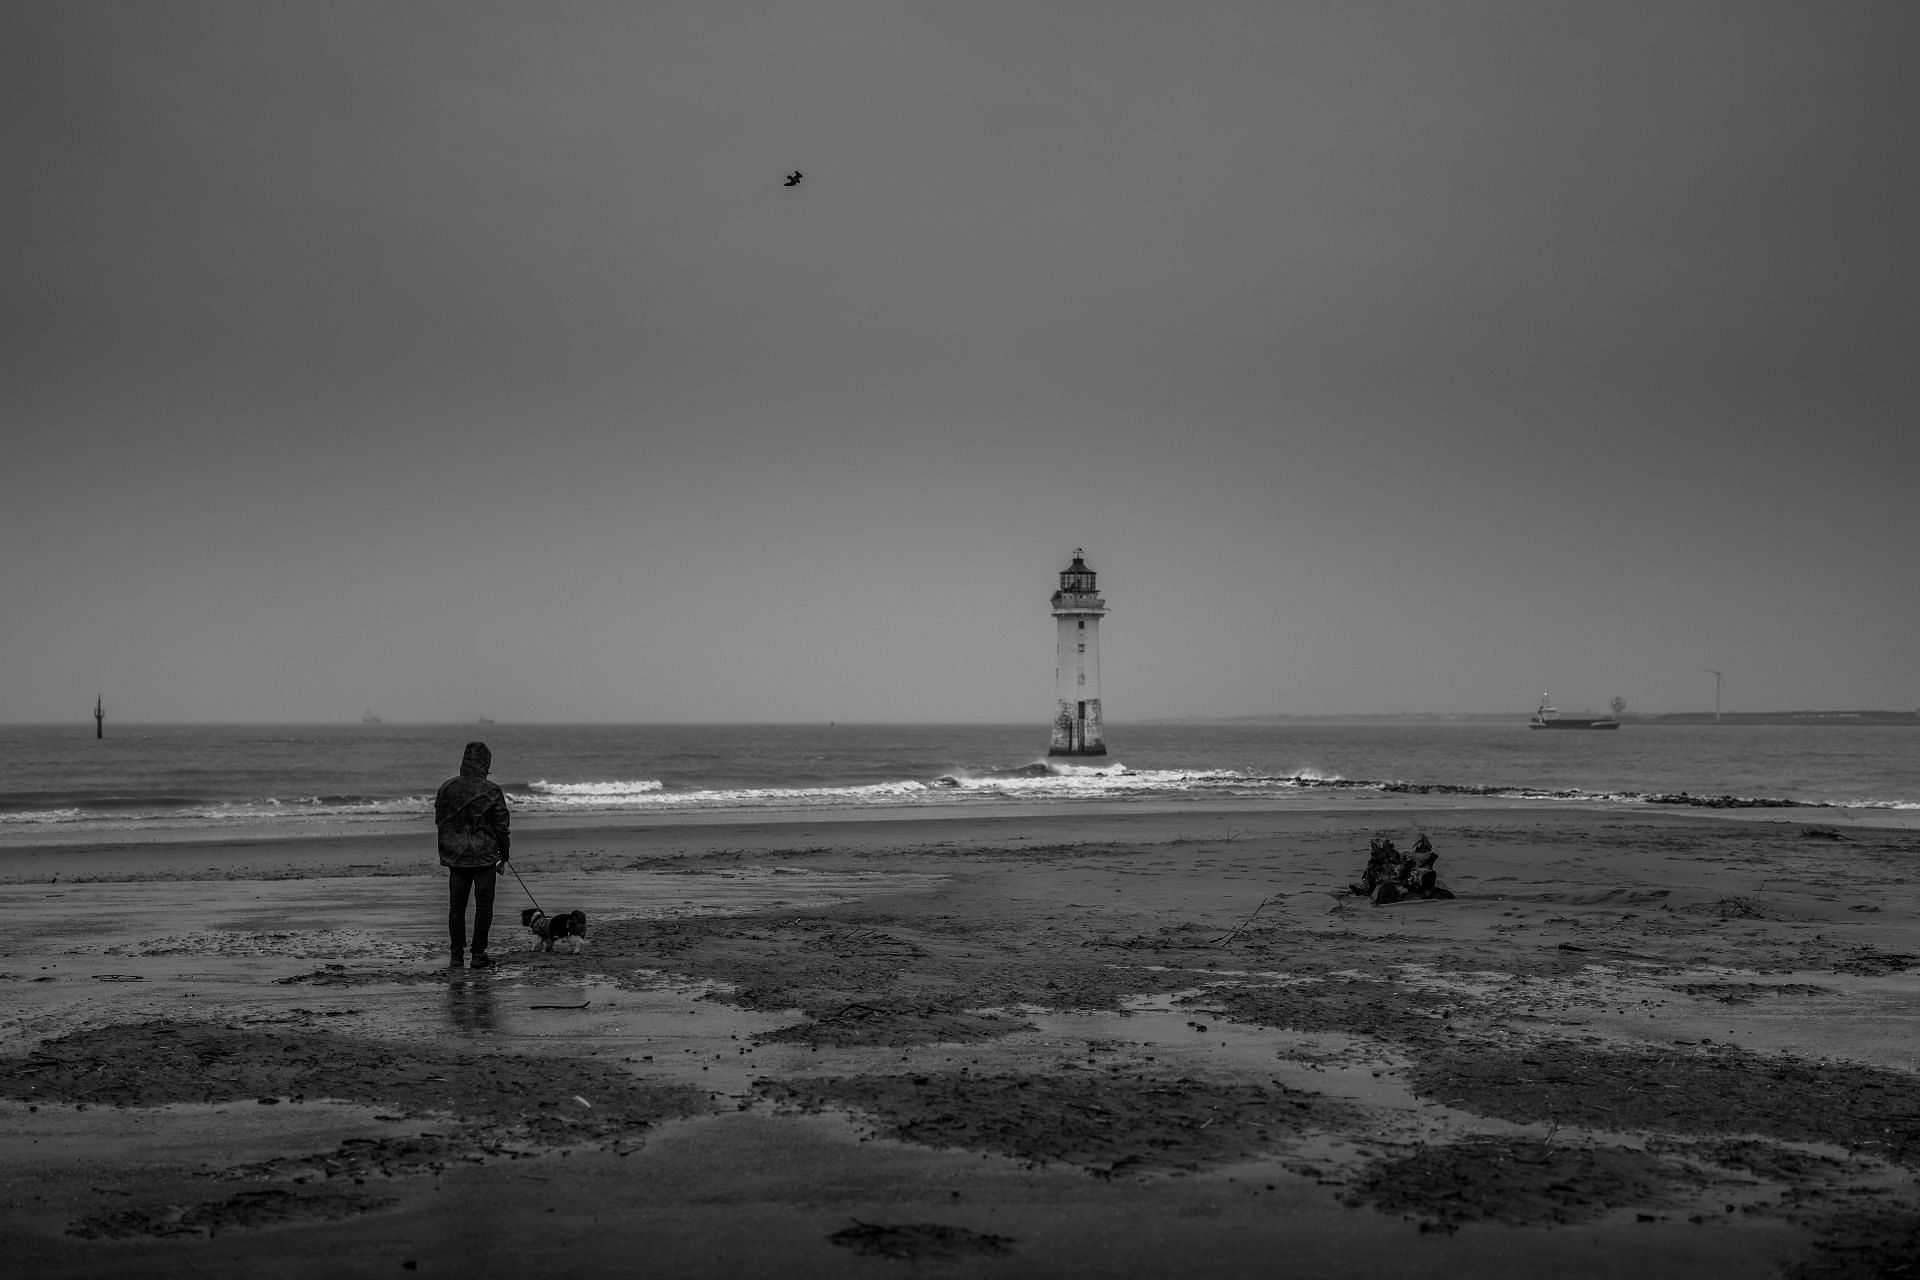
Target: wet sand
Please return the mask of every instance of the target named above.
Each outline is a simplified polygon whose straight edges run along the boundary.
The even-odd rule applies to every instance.
[[[572,1275],[1441,1276],[1883,1275],[1920,1256],[1918,832],[1764,817],[1345,802],[1322,811],[1098,810],[934,819],[631,826],[522,832],[515,862],[546,909],[587,911],[590,941],[580,955],[535,953],[516,921],[528,896],[510,876],[500,886],[492,971],[444,967],[444,884],[426,835],[1,850],[0,1242],[21,1275]],[[1360,874],[1369,837],[1425,831],[1456,900],[1375,906],[1336,891]]]

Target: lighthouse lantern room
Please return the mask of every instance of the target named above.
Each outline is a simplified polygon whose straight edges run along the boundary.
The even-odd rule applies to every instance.
[[[1076,547],[1071,565],[1060,574],[1060,586],[1050,599],[1057,626],[1056,679],[1056,707],[1049,756],[1106,756],[1099,679],[1099,623],[1106,612],[1105,601],[1098,595],[1095,573],[1084,562],[1084,551]]]

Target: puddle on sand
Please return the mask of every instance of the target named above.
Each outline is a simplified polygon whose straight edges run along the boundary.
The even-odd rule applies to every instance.
[[[396,937],[392,932],[351,929],[256,931],[258,930],[198,930],[106,946],[99,954],[135,958],[164,957],[218,958],[238,957],[304,961],[323,960],[375,960],[393,963],[415,962],[431,958],[433,954],[417,942]]]
[[[1093,1051],[1081,1050],[1086,1060],[1113,1062],[1112,1054],[1172,1071],[1208,1074],[1227,1072],[1352,1101],[1367,1107],[1427,1111],[1434,1105],[1417,1099],[1400,1079],[1405,1060],[1386,1046],[1364,1038],[1336,1033],[1299,1032],[1220,1020],[1178,1002],[1206,993],[1199,989],[1130,998],[1121,1013],[1058,1013],[1022,1011],[1038,1030],[1008,1038],[1006,1050],[1027,1053],[1044,1044],[1054,1053],[1075,1046],[1095,1045]]]
[[[347,1139],[405,1136],[450,1127],[429,1119],[390,1114],[381,1106],[326,1099],[266,1106],[251,1098],[210,1103],[171,1103],[157,1107],[79,1107],[0,1100],[0,1119],[8,1136],[0,1168],[22,1159],[39,1174],[87,1170],[109,1160],[114,1167],[150,1165],[196,1169],[224,1168],[306,1149],[335,1145]]]
[[[639,981],[655,976],[658,984],[639,987],[599,980],[535,986],[486,974],[467,974],[438,987],[413,986],[386,992],[358,990],[353,993],[357,1016],[339,1019],[332,1029],[401,1041],[446,1035],[462,1040],[483,1041],[506,1052],[615,1061],[644,1076],[665,1076],[707,1091],[741,1095],[752,1078],[795,1056],[784,1047],[755,1045],[754,1036],[798,1022],[800,1013],[768,1014],[701,998],[725,985],[707,981],[683,982],[638,969]]]
[[[670,872],[632,871],[580,881],[580,889],[593,901],[604,904],[596,914],[602,920],[666,919],[690,916],[750,914],[780,909],[811,910],[883,894],[928,892],[951,879],[947,874],[896,871],[840,870],[761,865],[724,868],[696,868]],[[544,897],[567,893],[566,887],[542,889]],[[629,898],[631,905],[621,904],[621,897]]]
[[[1360,1123],[1296,1135],[1272,1158],[1220,1170],[1240,1177],[1271,1176],[1275,1167],[1333,1186],[1379,1157],[1426,1143],[1449,1141],[1463,1132],[1540,1139],[1550,1137],[1552,1126],[1514,1123],[1464,1111],[1413,1095],[1406,1083],[1407,1058],[1391,1047],[1357,1035],[1292,1031],[1219,1021],[1177,1001],[1204,993],[1203,989],[1130,999],[1125,1012],[1116,1014],[1050,1014],[1039,1010],[1024,1013],[1038,1028],[992,1047],[1012,1056],[1044,1048],[1057,1061],[1066,1050],[1078,1049],[1079,1063],[1089,1069],[1149,1067],[1165,1074],[1202,1076],[1226,1072],[1352,1103],[1359,1109]],[[969,1046],[968,1058],[984,1071],[1000,1065],[980,1046]],[[1583,1131],[1561,1130],[1570,1139],[1588,1136]]]

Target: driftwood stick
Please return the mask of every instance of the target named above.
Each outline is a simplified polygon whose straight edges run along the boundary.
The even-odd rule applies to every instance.
[[[1248,927],[1272,898],[1270,896],[1262,899],[1246,920],[1228,933],[1210,945],[1223,947]]]

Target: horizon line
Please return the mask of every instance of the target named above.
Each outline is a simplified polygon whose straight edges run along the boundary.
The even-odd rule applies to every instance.
[[[1045,719],[702,719],[541,719],[476,721],[385,719],[372,723],[357,719],[235,719],[147,719],[114,721],[122,727],[225,727],[382,728],[465,727],[470,728],[596,726],[643,727],[703,727],[896,726],[1049,727]],[[1268,721],[1374,720],[1383,721],[1495,720],[1529,716],[1527,709],[1487,711],[1299,712],[1278,711],[1229,714],[1168,714],[1105,721],[1111,726],[1195,723],[1250,723]],[[1920,709],[1850,707],[1846,708],[1786,707],[1711,710],[1699,708],[1620,712],[1621,721],[1644,721],[1676,716],[1741,717],[1754,715],[1828,717],[1869,716],[1920,716]],[[0,728],[85,728],[92,715],[82,720],[0,720]]]

